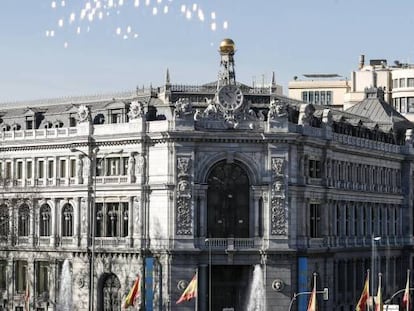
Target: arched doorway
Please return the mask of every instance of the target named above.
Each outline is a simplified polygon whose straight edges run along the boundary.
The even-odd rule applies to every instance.
[[[120,282],[118,278],[115,274],[111,273],[109,274],[105,274],[102,276],[99,288],[98,307],[97,309],[100,311],[120,311],[122,306],[121,295],[121,286]]]
[[[213,167],[208,177],[207,210],[208,225],[207,232],[207,236],[214,238],[245,238],[249,237],[249,203],[250,199],[249,190],[249,179],[246,172],[238,162],[228,163],[225,161],[221,161]]]

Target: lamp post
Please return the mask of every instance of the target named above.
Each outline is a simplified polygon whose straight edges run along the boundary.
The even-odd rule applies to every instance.
[[[88,180],[88,192],[90,193],[89,200],[89,206],[90,220],[91,228],[89,233],[90,235],[90,249],[91,253],[90,264],[90,276],[89,309],[91,311],[95,311],[94,304],[94,268],[95,246],[96,207],[96,168],[99,167],[106,157],[113,154],[118,154],[123,152],[123,150],[114,151],[106,154],[101,158],[97,162],[97,156],[99,151],[99,147],[95,147],[90,154],[88,154],[81,150],[75,148],[71,148],[70,151],[74,153],[79,153],[89,159],[90,163],[90,170],[89,172],[90,176]],[[91,199],[93,194],[93,200]]]
[[[375,284],[374,280],[376,271],[376,242],[381,240],[381,237],[379,236],[373,236],[371,242],[372,240],[372,246],[371,265],[371,269],[372,273],[371,278],[371,301],[373,307],[374,305],[374,298],[375,292],[374,288]]]
[[[208,310],[211,311],[211,305],[212,299],[211,301],[212,287],[212,283],[211,285],[212,277],[212,264],[211,247],[211,240],[208,238],[204,240],[206,241],[204,242],[208,243],[209,253],[209,280],[208,297]]]

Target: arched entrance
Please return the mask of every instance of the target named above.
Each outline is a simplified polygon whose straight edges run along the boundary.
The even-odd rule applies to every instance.
[[[109,274],[104,274],[101,278],[99,289],[98,306],[98,311],[120,311],[122,306],[121,295],[121,286],[120,282],[118,278],[115,274],[111,273]]]
[[[213,167],[208,177],[207,210],[208,225],[207,232],[207,236],[214,238],[245,238],[249,237],[249,203],[250,199],[249,190],[249,179],[245,171],[238,162],[228,163],[225,161],[221,161]]]

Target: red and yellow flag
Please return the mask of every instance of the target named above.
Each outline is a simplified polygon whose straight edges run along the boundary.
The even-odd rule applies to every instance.
[[[30,281],[26,280],[26,287],[24,297],[24,307],[25,311],[29,311],[30,309],[29,302],[30,304],[30,291],[29,282]]]
[[[410,274],[410,270],[408,270],[407,273],[407,280],[405,289],[404,294],[402,301],[403,309],[404,307],[406,311],[410,310]]]
[[[140,289],[140,279],[139,275],[138,275],[135,281],[126,298],[124,304],[123,308],[127,308],[131,306],[134,306],[135,302],[135,300],[139,297]]]
[[[197,275],[196,273],[181,296],[177,301],[176,304],[178,304],[182,302],[191,300],[192,299],[197,297]]]
[[[358,311],[364,311],[367,309],[367,305],[369,297],[369,271],[368,269],[367,275],[362,293],[359,300],[355,310]]]
[[[317,311],[316,291],[316,277],[314,277],[314,286],[312,291],[311,294],[308,305],[307,311]]]

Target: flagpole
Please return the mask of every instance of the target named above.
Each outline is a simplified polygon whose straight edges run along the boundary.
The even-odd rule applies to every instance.
[[[199,283],[198,278],[199,276],[198,271],[198,267],[196,271],[197,288],[196,290],[197,292],[195,304],[195,311],[198,311],[198,295],[199,297],[198,286]]]

